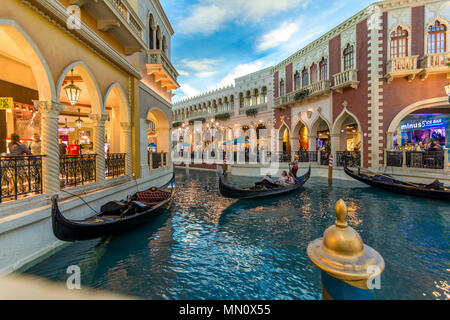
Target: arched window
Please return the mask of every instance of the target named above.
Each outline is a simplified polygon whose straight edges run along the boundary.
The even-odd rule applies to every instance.
[[[239,94],[240,108],[244,107],[244,97],[242,92]]]
[[[162,51],[167,54],[167,44],[165,36],[163,36],[162,45]]]
[[[150,49],[154,49],[154,33],[153,20],[152,16],[150,16],[149,21],[149,47]]]
[[[305,87],[309,85],[309,74],[306,68],[304,68],[302,72],[302,87]]]
[[[393,58],[397,58],[404,57],[408,56],[408,31],[403,29],[399,26],[396,30],[391,33],[390,44],[390,55],[391,59]]]
[[[156,33],[156,49],[159,50],[161,49],[161,46],[160,31],[158,26]]]
[[[320,76],[320,80],[327,80],[328,78],[327,61],[326,57],[325,59],[324,57],[319,64]]]
[[[316,63],[313,63],[313,64],[310,69],[311,77],[311,84],[316,83],[318,80],[319,75],[318,74],[318,67]]]
[[[344,71],[346,70],[353,69],[354,67],[354,49],[353,45],[348,44],[343,53],[344,59]]]
[[[301,81],[300,74],[297,70],[294,76],[294,78],[295,90],[299,89],[301,85],[300,82]]]
[[[281,79],[280,82],[280,96],[285,96],[285,84],[283,79]]]
[[[430,26],[428,29],[428,54],[430,54],[441,53],[446,52],[446,26],[442,24],[438,21],[436,21],[434,25]]]

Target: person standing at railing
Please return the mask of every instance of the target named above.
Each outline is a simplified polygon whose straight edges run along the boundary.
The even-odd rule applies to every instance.
[[[59,139],[59,148],[60,156],[66,155],[67,148],[66,146],[62,141],[62,139]]]
[[[81,150],[80,146],[78,142],[78,140],[74,140],[73,144],[69,145],[67,150],[69,155],[79,155],[81,154]]]
[[[13,156],[17,156],[32,155],[30,150],[28,149],[26,145],[20,142],[20,138],[18,134],[12,132],[11,137],[11,141],[8,145],[8,147],[10,151],[10,155]]]
[[[31,151],[32,155],[41,155],[41,142],[40,137],[38,133],[34,133],[33,137],[33,141],[31,142],[29,146],[29,150]]]
[[[440,148],[436,142],[437,141],[433,141],[431,144],[430,148],[426,151],[432,151],[436,152],[437,151],[442,152],[441,148]]]

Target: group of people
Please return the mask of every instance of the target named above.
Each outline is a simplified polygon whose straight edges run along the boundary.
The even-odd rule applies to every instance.
[[[408,143],[403,147],[399,147],[398,144],[395,144],[395,149],[400,150],[406,150],[420,152],[430,151],[439,152],[443,152],[442,148],[439,143],[435,141],[430,141],[432,142],[423,143],[421,142],[414,144],[410,142]]]
[[[288,173],[286,172],[288,171],[283,171],[281,175],[277,181],[274,181],[270,173],[267,173],[265,177],[264,176],[263,181],[266,181],[272,184],[277,184],[283,186],[292,185],[296,183],[296,179],[292,171]]]
[[[41,142],[39,134],[35,133],[33,136],[33,141],[27,146],[20,141],[20,137],[17,133],[12,133],[11,136],[11,142],[8,144],[8,148],[11,156],[22,156],[26,155],[30,156],[35,155],[41,155]]]

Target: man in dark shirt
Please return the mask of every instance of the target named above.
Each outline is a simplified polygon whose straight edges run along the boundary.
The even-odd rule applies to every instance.
[[[63,143],[61,139],[59,139],[59,149],[60,155],[66,155],[66,148],[67,150],[66,144]]]

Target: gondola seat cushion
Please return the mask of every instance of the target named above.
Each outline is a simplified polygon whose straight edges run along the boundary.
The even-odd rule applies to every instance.
[[[119,201],[111,201],[102,206],[100,210],[105,215],[120,215],[128,206],[127,204]]]
[[[140,192],[136,194],[136,201],[138,201],[147,205],[148,206],[153,206],[157,204],[162,201],[163,201],[170,197],[170,193],[162,191],[154,191],[156,192],[148,191],[143,191],[145,192]]]

